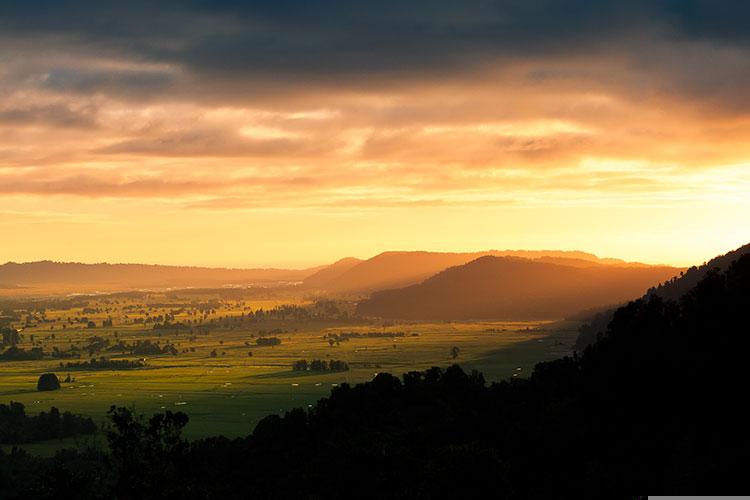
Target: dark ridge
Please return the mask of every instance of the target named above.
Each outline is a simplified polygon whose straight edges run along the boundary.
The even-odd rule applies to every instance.
[[[679,301],[685,294],[691,290],[709,273],[714,270],[726,271],[732,263],[741,257],[750,253],[750,243],[737,249],[717,257],[698,267],[694,266],[679,275],[648,290],[645,297],[654,296],[667,300]],[[577,351],[581,351],[591,344],[605,331],[617,308],[611,308],[589,316],[586,323],[579,328],[579,334],[574,347]]]

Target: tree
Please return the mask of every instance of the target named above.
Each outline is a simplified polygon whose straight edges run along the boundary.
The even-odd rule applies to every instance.
[[[450,349],[450,353],[451,359],[457,359],[459,355],[460,351],[460,350],[458,346],[454,346]]]
[[[188,421],[187,415],[181,412],[166,411],[162,414],[156,414],[147,420],[141,415],[135,415],[132,409],[112,406],[108,412],[113,426],[106,432],[112,458],[119,471],[119,477],[115,489],[119,498],[175,498],[174,489],[179,490],[182,483],[180,476],[180,469],[175,466],[175,459],[182,456],[187,448],[187,444],[181,437],[182,430]]]
[[[60,389],[60,383],[58,377],[53,373],[45,373],[40,376],[38,380],[37,387],[37,391],[49,391],[56,390]]]
[[[18,331],[14,328],[7,327],[0,329],[0,331],[2,334],[2,345],[9,345],[14,346],[20,342],[20,335]]]

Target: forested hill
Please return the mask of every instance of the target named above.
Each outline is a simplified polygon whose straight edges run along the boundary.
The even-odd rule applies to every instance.
[[[747,385],[746,358],[750,348],[750,336],[746,335],[750,297],[750,256],[744,256],[724,272],[711,271],[677,303],[652,295],[618,309],[604,336],[581,355],[538,364],[530,377],[486,385],[480,373],[465,373],[459,366],[408,373],[400,379],[385,372],[359,386],[342,385],[312,407],[266,417],[246,439],[211,438],[190,443],[179,437],[187,418],[184,414],[167,412],[141,421],[128,409],[113,409],[108,456],[95,451],[63,452],[53,459],[33,458],[19,451],[12,455],[0,454],[0,498],[49,498],[74,486],[77,498],[473,498],[488,495],[500,498],[632,498],[638,495],[724,495],[746,490],[746,458],[750,443],[744,396]]]
[[[665,299],[677,300],[685,293],[691,289],[712,269],[726,270],[729,266],[733,262],[743,255],[750,253],[750,243],[739,248],[724,255],[714,258],[700,266],[694,266],[685,271],[683,274],[661,284],[650,290],[649,293],[657,295]]]
[[[693,288],[712,270],[726,271],[731,264],[741,257],[750,253],[750,243],[735,250],[714,258],[700,266],[693,266],[683,273],[655,287],[649,289],[646,296],[658,296],[663,299],[678,301]],[[598,335],[605,331],[616,309],[611,309],[602,311],[594,315],[583,325],[579,329],[579,335],[575,344],[575,349],[580,351],[595,341]]]

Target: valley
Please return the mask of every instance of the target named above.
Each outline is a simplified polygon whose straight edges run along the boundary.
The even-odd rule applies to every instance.
[[[90,416],[103,425],[110,405],[132,407],[146,415],[166,410],[186,412],[191,418],[184,435],[193,439],[219,434],[234,438],[248,434],[262,417],[313,404],[330,393],[332,386],[370,381],[378,372],[400,373],[459,362],[467,369],[479,369],[490,381],[528,375],[536,363],[568,354],[577,336],[577,321],[395,321],[356,317],[352,302],[314,301],[278,289],[283,299],[258,299],[256,290],[250,290],[247,297],[238,289],[220,289],[102,295],[15,303],[16,309],[3,311],[6,324],[20,333],[16,348],[25,355],[35,350],[43,352],[41,359],[13,360],[7,349],[0,361],[0,401],[24,403],[28,414],[52,408]],[[300,360],[342,360],[349,366],[347,371],[293,371],[293,364]],[[61,447],[87,443],[93,438],[83,437],[23,445],[32,453],[49,454]],[[37,392],[36,379],[48,371],[56,374],[63,383],[59,391]],[[144,363],[144,367],[107,369],[87,362],[104,358],[107,362],[125,360]],[[279,339],[279,345],[261,345],[264,339]]]

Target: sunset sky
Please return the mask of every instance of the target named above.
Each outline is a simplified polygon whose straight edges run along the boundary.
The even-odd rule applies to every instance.
[[[345,256],[368,257],[385,250],[577,249],[646,263],[695,264],[750,241],[750,6],[744,1],[454,1],[131,1],[116,7],[100,1],[0,1],[0,262],[41,260],[135,262],[224,266],[303,266],[327,263]]]

